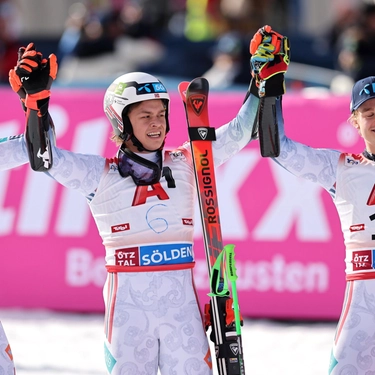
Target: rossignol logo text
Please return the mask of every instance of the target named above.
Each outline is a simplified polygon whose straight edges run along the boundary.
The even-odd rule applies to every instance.
[[[204,190],[202,193],[202,198],[205,204],[204,211],[205,209],[204,215],[207,219],[209,224],[215,224],[219,223],[217,211],[217,206],[215,200],[215,195],[213,187],[214,180],[214,174],[213,167],[210,163],[210,160],[207,156],[208,154],[207,149],[204,154],[199,154],[199,162],[201,169],[203,186]]]

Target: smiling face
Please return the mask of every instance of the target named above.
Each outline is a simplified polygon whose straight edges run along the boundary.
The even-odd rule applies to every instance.
[[[362,138],[364,139],[367,151],[375,155],[375,98],[368,100],[361,105],[355,112],[352,122],[354,126],[358,131]]]
[[[129,111],[128,116],[133,128],[134,135],[142,144],[145,149],[150,150],[158,150],[162,145],[164,141],[166,133],[166,108],[162,100],[158,99],[153,100],[149,100],[138,103],[132,106]],[[125,143],[127,148],[134,152],[139,152],[136,146],[134,146],[131,140],[130,140]]]

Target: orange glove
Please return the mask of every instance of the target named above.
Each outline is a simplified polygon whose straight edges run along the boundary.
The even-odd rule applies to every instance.
[[[250,43],[250,51],[252,55],[250,60],[252,69],[252,74],[255,78],[256,84],[259,90],[259,96],[277,96],[285,93],[284,74],[287,70],[290,60],[290,50],[288,38],[272,30],[270,26],[266,25],[256,33]]]
[[[25,48],[20,48],[19,53],[19,57],[17,65],[14,70],[11,70],[9,76],[10,82],[13,90],[22,95],[22,88],[25,92],[25,104],[28,109],[38,110],[38,115],[42,116],[41,108],[48,104],[52,82],[56,79],[58,67],[56,55],[51,54],[48,59],[43,58],[42,54],[36,51],[33,43],[31,43]]]
[[[18,55],[17,64],[14,69],[9,70],[9,79],[10,85],[14,92],[18,94],[22,102],[23,106],[25,105],[26,93],[25,89],[22,87],[22,83],[20,77],[16,73],[16,69],[22,70],[27,74],[33,71],[38,68],[42,61],[42,54],[36,51],[33,43],[29,43],[28,47],[20,47],[18,51]]]
[[[267,25],[265,25],[265,26],[261,28],[256,32],[251,41],[249,47],[251,56],[252,55],[254,55],[259,46],[262,42],[264,42],[263,38],[268,36],[268,38],[267,42],[274,46],[274,49],[273,54],[275,54],[279,53],[282,48],[282,44],[281,41],[285,37],[271,29],[271,26]]]
[[[39,111],[46,101],[49,101],[50,95],[50,89],[53,81],[56,79],[58,67],[57,63],[57,59],[55,54],[51,54],[48,59],[44,59],[39,69],[33,72],[27,76],[23,76],[23,81],[21,77],[21,80],[24,88],[27,94],[26,96],[25,103],[26,107],[32,109]]]
[[[26,107],[34,110],[38,110],[38,114],[41,115],[40,111],[41,107],[49,101],[50,93],[50,88],[54,79],[56,79],[58,67],[57,63],[57,59],[55,55],[51,54],[48,59],[43,58],[42,54],[35,49],[34,43],[30,43],[27,47],[21,47],[18,52],[18,57],[17,64],[14,69],[11,69],[9,73],[9,81],[12,88],[20,97],[23,104]]]

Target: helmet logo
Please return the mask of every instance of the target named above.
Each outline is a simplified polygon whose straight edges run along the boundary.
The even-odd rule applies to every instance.
[[[140,94],[159,93],[165,93],[167,92],[163,84],[159,83],[145,83],[147,84],[139,85],[137,88],[138,93]]]
[[[119,82],[115,90],[115,94],[119,95],[123,95],[122,94],[124,90],[127,86],[127,84],[125,83]]]
[[[190,102],[194,111],[198,116],[200,115],[205,103],[206,97],[203,95],[194,95],[190,98]]]
[[[149,88],[150,84],[146,84],[144,85],[139,87],[138,90],[139,91],[145,90],[147,93],[151,93],[151,89]]]

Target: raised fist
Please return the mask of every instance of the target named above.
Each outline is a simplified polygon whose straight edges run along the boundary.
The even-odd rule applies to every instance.
[[[35,110],[41,115],[40,110],[44,106],[44,113],[47,108],[50,95],[50,89],[53,81],[56,79],[58,67],[56,55],[52,54],[47,59],[43,58],[42,54],[35,49],[34,43],[30,43],[27,47],[21,47],[18,52],[18,58],[16,67],[9,72],[9,80],[12,88],[20,97],[26,107]]]
[[[252,74],[256,81],[259,91],[259,96],[277,96],[285,93],[284,75],[290,62],[290,48],[288,38],[272,30],[270,26],[266,25],[257,31],[250,43],[250,51],[252,55],[250,60],[252,69]]]
[[[250,55],[254,55],[260,44],[266,42],[274,46],[274,54],[282,53],[282,45],[281,41],[285,37],[273,30],[270,25],[266,25],[259,29],[254,35],[250,43]]]
[[[17,63],[14,69],[9,70],[9,80],[11,87],[20,97],[23,102],[23,104],[26,97],[26,92],[22,85],[21,78],[22,80],[24,75],[28,75],[40,67],[42,63],[43,59],[41,53],[36,51],[35,48],[34,43],[30,43],[27,47],[20,47],[18,51],[18,56]]]
[[[18,51],[18,56],[17,65],[15,69],[17,73],[21,78],[23,75],[27,75],[34,71],[38,69],[42,63],[43,57],[41,53],[36,51],[34,43],[29,43],[27,47],[20,47]]]

